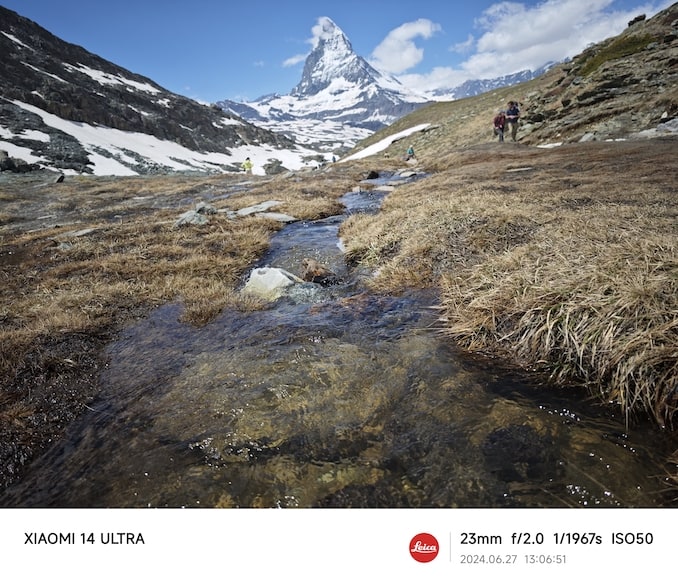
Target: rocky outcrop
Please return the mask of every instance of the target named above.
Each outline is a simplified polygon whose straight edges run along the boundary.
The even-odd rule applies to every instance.
[[[36,112],[42,112],[70,122],[150,135],[158,139],[174,142],[189,150],[210,153],[230,153],[230,149],[245,145],[268,145],[274,148],[294,148],[294,143],[289,138],[255,126],[216,107],[204,105],[168,91],[146,77],[133,73],[79,47],[65,42],[29,20],[0,6],[0,125],[10,135],[12,143],[23,148],[53,167],[87,173],[92,163],[89,154],[77,139],[52,125],[47,125]],[[161,165],[155,166],[138,157],[138,163],[129,165],[138,173],[163,172],[169,170]],[[118,153],[118,159],[128,161],[136,157],[131,153]]]
[[[250,274],[242,291],[244,294],[270,301],[274,301],[283,296],[294,286],[304,282],[299,277],[281,268],[269,267],[255,268]]]
[[[540,90],[528,94],[522,102],[524,142],[535,144],[558,141],[567,142],[596,139],[600,140],[617,139],[667,123],[678,116],[678,3],[648,20],[642,17],[633,20],[622,34],[590,47],[568,63],[555,66],[545,76]]]
[[[322,285],[330,285],[337,282],[337,278],[336,274],[313,258],[304,258],[302,264],[302,272],[301,276],[304,281],[315,283]]]
[[[10,157],[6,150],[0,150],[0,172],[4,171],[8,171],[20,173],[37,170],[39,166],[33,164],[29,164],[22,159]]]

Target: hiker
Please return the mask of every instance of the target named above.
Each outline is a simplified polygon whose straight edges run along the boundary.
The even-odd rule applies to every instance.
[[[248,156],[242,164],[241,167],[247,174],[251,174],[252,172],[253,165],[249,157]]]
[[[250,157],[247,157],[243,163],[242,162],[241,169],[250,175],[252,172],[253,165],[250,159]]]
[[[506,111],[506,124],[508,125],[508,129],[510,132],[511,138],[515,143],[519,125],[520,109],[519,111],[518,103],[514,101],[508,101],[508,107]]]
[[[407,150],[405,160],[408,161],[411,159],[415,158],[415,153],[412,145],[410,145]]]
[[[505,111],[500,110],[493,120],[493,131],[495,136],[498,136],[498,142],[504,142],[504,133],[506,121]]]

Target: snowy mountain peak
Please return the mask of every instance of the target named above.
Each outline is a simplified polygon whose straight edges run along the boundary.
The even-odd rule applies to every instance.
[[[299,96],[306,96],[316,94],[327,88],[333,81],[342,78],[348,82],[362,84],[378,77],[379,73],[353,51],[350,41],[339,27],[329,17],[321,17],[314,29],[316,36],[316,45],[306,59],[301,81],[292,91],[292,95]]]
[[[324,52],[329,53],[335,52],[339,55],[349,53],[353,53],[351,43],[341,29],[328,17],[320,17],[314,31],[317,35],[315,49],[319,48],[321,44],[324,45]]]
[[[296,142],[324,152],[347,150],[370,134],[418,108],[430,100],[409,90],[394,78],[378,71],[353,51],[350,41],[341,29],[328,17],[320,17],[313,30],[315,43],[305,62],[301,80],[289,95],[270,95],[242,104],[230,101],[222,101],[217,104],[227,112],[233,113],[260,126],[294,138]]]

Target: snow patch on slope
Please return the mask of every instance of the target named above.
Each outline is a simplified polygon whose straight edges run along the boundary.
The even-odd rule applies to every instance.
[[[430,123],[424,123],[389,136],[366,148],[343,159],[343,161],[348,161],[362,159],[383,151],[389,147],[394,142],[398,140],[424,130],[430,126]]]
[[[223,172],[225,166],[236,166],[248,156],[254,164],[253,173],[265,175],[264,166],[272,160],[278,160],[288,169],[300,169],[306,165],[304,157],[315,155],[315,151],[300,149],[295,151],[281,150],[266,146],[243,146],[231,149],[229,154],[212,152],[204,153],[190,150],[177,143],[160,139],[148,134],[121,130],[65,120],[29,104],[14,100],[14,104],[41,117],[45,125],[59,130],[76,138],[87,151],[94,175],[139,175],[132,167],[145,160],[179,171]],[[46,164],[31,154],[29,149],[0,140],[0,149],[6,150],[10,156],[32,163]],[[9,138],[14,135],[8,130],[0,127],[0,137]],[[40,140],[50,139],[46,132],[29,138]]]

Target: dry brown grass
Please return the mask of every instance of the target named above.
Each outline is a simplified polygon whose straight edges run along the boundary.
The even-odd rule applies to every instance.
[[[5,198],[25,216],[2,235],[4,249],[22,253],[16,263],[7,255],[0,269],[4,282],[0,343],[3,349],[0,367],[5,375],[19,366],[28,348],[50,333],[89,332],[114,328],[129,314],[136,317],[146,309],[175,299],[185,306],[184,319],[198,325],[206,323],[226,306],[252,304],[235,293],[237,285],[249,266],[266,251],[270,236],[281,224],[264,218],[248,217],[230,220],[224,212],[212,216],[208,225],[174,228],[174,220],[194,202],[223,193],[232,194],[226,199],[215,198],[214,205],[226,212],[274,198],[283,203],[275,209],[305,220],[336,214],[340,209],[337,199],[352,181],[328,175],[309,174],[290,178],[254,178],[244,183],[241,177],[84,178],[73,178],[59,185],[20,178],[13,200],[5,187]],[[72,230],[85,228],[92,231],[82,236],[71,236]],[[35,228],[45,224],[45,218],[57,227]]]
[[[471,350],[494,353],[530,369],[547,370],[556,383],[585,382],[606,401],[618,402],[626,415],[647,411],[664,426],[675,422],[678,405],[678,261],[676,256],[678,204],[675,200],[676,161],[669,156],[675,143],[643,143],[582,145],[552,151],[505,145],[478,147],[450,153],[445,159],[455,164],[428,179],[400,189],[388,197],[378,218],[353,216],[341,230],[351,258],[376,269],[373,287],[389,291],[440,284],[446,333]]]
[[[678,401],[678,266],[676,261],[677,223],[675,141],[581,144],[550,150],[487,142],[468,147],[454,146],[472,126],[487,123],[480,107],[468,114],[457,105],[436,130],[413,139],[420,161],[432,176],[400,187],[387,197],[379,215],[353,215],[340,229],[350,260],[376,270],[368,285],[379,291],[399,292],[408,288],[440,287],[443,331],[467,348],[504,357],[526,368],[547,371],[556,382],[584,381],[606,401],[618,402],[627,415],[647,410],[662,424],[675,424]],[[268,178],[233,176],[138,178],[74,178],[57,185],[24,176],[2,187],[4,222],[0,227],[0,375],[5,392],[0,395],[0,417],[14,435],[11,442],[31,446],[46,435],[27,423],[52,410],[56,402],[72,402],[59,427],[76,415],[94,386],[85,379],[82,394],[71,394],[78,376],[97,369],[88,359],[125,323],[145,315],[151,308],[174,300],[183,303],[183,320],[202,326],[226,307],[257,308],[257,303],[238,294],[239,281],[267,248],[270,235],[282,225],[264,218],[229,218],[225,212],[212,216],[208,225],[174,228],[174,220],[198,201],[207,200],[224,212],[269,200],[281,201],[275,210],[309,221],[339,213],[337,198],[353,188],[368,171],[401,168],[402,145],[397,144],[382,155],[313,172]],[[74,229],[93,229],[80,237],[68,234]],[[52,395],[38,394],[40,385]]]
[[[238,286],[252,264],[267,250],[270,237],[282,224],[262,217],[238,217],[230,220],[227,212],[272,199],[282,202],[274,210],[302,219],[314,219],[337,214],[341,208],[337,200],[354,182],[350,173],[327,170],[270,178],[235,176],[181,176],[118,178],[72,177],[57,185],[49,175],[2,176],[2,213],[0,220],[0,396],[0,486],[15,481],[23,464],[52,442],[96,393],[100,350],[122,326],[147,314],[152,308],[173,301],[183,305],[182,319],[200,327],[211,320],[228,306],[248,311],[261,307],[261,302],[241,295]],[[178,216],[206,199],[221,211],[211,216],[207,225],[174,228]]]

